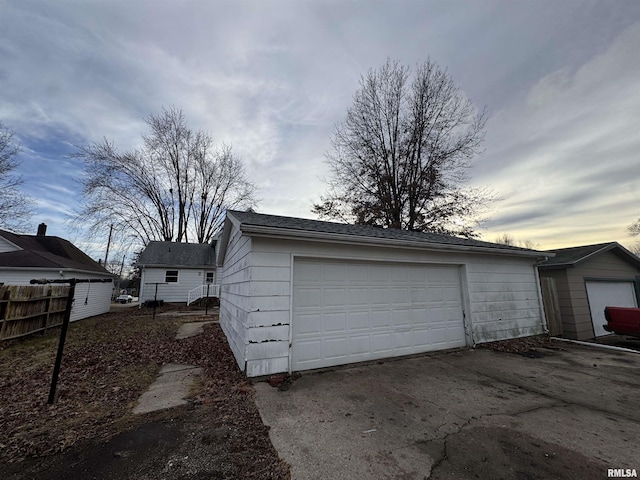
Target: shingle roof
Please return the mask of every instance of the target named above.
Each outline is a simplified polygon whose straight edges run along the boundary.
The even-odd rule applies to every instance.
[[[498,250],[516,253],[533,253],[534,251],[518,247],[499,244],[435,233],[429,233],[368,226],[347,224],[264,214],[252,212],[228,211],[244,226],[255,226],[276,228],[285,231],[303,231],[313,233],[322,233],[342,235],[349,237],[362,237],[386,240],[396,240],[400,242],[416,242],[428,245],[450,245]]]
[[[215,266],[215,248],[209,244],[186,243],[162,241],[151,241],[147,246],[143,252],[141,253],[137,262],[138,265],[155,265],[178,266],[192,267],[201,266]]]
[[[547,251],[555,254],[555,257],[549,259],[539,265],[541,269],[550,268],[564,268],[573,266],[593,256],[609,251],[613,250],[624,258],[640,267],[640,259],[634,255],[617,242],[609,242],[597,244],[580,246],[551,250]]]
[[[22,249],[10,252],[0,253],[0,267],[23,268],[29,267],[34,268],[65,268],[90,271],[98,273],[109,273],[108,271],[67,240],[55,236],[35,235],[19,235],[0,229],[0,236],[4,238]]]

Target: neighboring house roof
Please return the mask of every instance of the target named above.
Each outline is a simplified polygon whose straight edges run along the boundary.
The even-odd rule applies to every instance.
[[[188,267],[215,267],[215,251],[214,244],[206,244],[187,243],[163,241],[151,241],[140,255],[136,265],[143,266]]]
[[[617,254],[624,259],[638,268],[640,268],[640,258],[629,251],[617,242],[610,242],[606,243],[580,246],[551,250],[547,252],[554,253],[555,257],[549,259],[539,265],[540,269],[555,269],[570,268],[593,257],[609,251]]]
[[[59,237],[42,235],[19,235],[0,229],[0,236],[16,246],[20,250],[0,253],[0,267],[17,268],[69,269],[89,271],[97,273],[110,274],[106,269],[68,241]]]
[[[227,211],[227,221],[235,219],[242,231],[246,234],[297,237],[341,241],[348,241],[375,244],[438,248],[448,250],[470,250],[513,255],[520,255],[542,257],[547,254],[528,249],[435,233],[431,233],[338,223],[289,217],[261,214],[253,212]],[[220,255],[222,260],[228,239],[223,237]],[[225,234],[229,236],[229,232],[225,225]]]

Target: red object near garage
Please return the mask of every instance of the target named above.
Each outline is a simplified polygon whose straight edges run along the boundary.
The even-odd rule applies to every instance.
[[[604,325],[604,329],[610,332],[618,334],[640,337],[640,308],[633,308],[611,307],[607,306],[605,309],[605,317],[608,323]]]

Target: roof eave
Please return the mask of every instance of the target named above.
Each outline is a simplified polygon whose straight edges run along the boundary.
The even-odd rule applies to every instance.
[[[104,272],[91,270],[81,269],[70,267],[30,267],[8,266],[0,266],[0,270],[8,270],[31,271],[42,271],[63,272],[67,273],[72,272],[76,272],[84,274],[93,274],[112,277],[117,277],[118,275],[105,271]]]
[[[438,251],[475,252],[499,255],[516,256],[535,258],[542,258],[554,255],[530,250],[513,250],[476,246],[448,244],[383,238],[321,232],[275,227],[242,224],[241,228],[242,232],[254,236],[275,237],[287,239],[301,239],[328,242],[336,242],[365,245],[392,247],[401,246],[407,248],[427,249]]]
[[[160,264],[140,263],[136,263],[135,266],[143,268],[179,268],[190,269],[211,268],[215,268],[215,263],[211,264],[198,264],[192,265],[170,264]]]

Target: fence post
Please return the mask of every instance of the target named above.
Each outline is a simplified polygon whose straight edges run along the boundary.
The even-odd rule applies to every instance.
[[[45,335],[47,330],[47,326],[49,323],[49,315],[51,302],[52,292],[52,287],[48,285],[48,289],[46,293],[46,297],[44,309],[43,322],[42,329],[43,327],[42,335]]]
[[[8,323],[6,320],[9,310],[10,287],[5,286],[0,289],[2,293],[0,296],[0,300],[3,300],[0,304],[0,320],[2,321],[2,325],[0,329],[0,339],[4,338]]]

